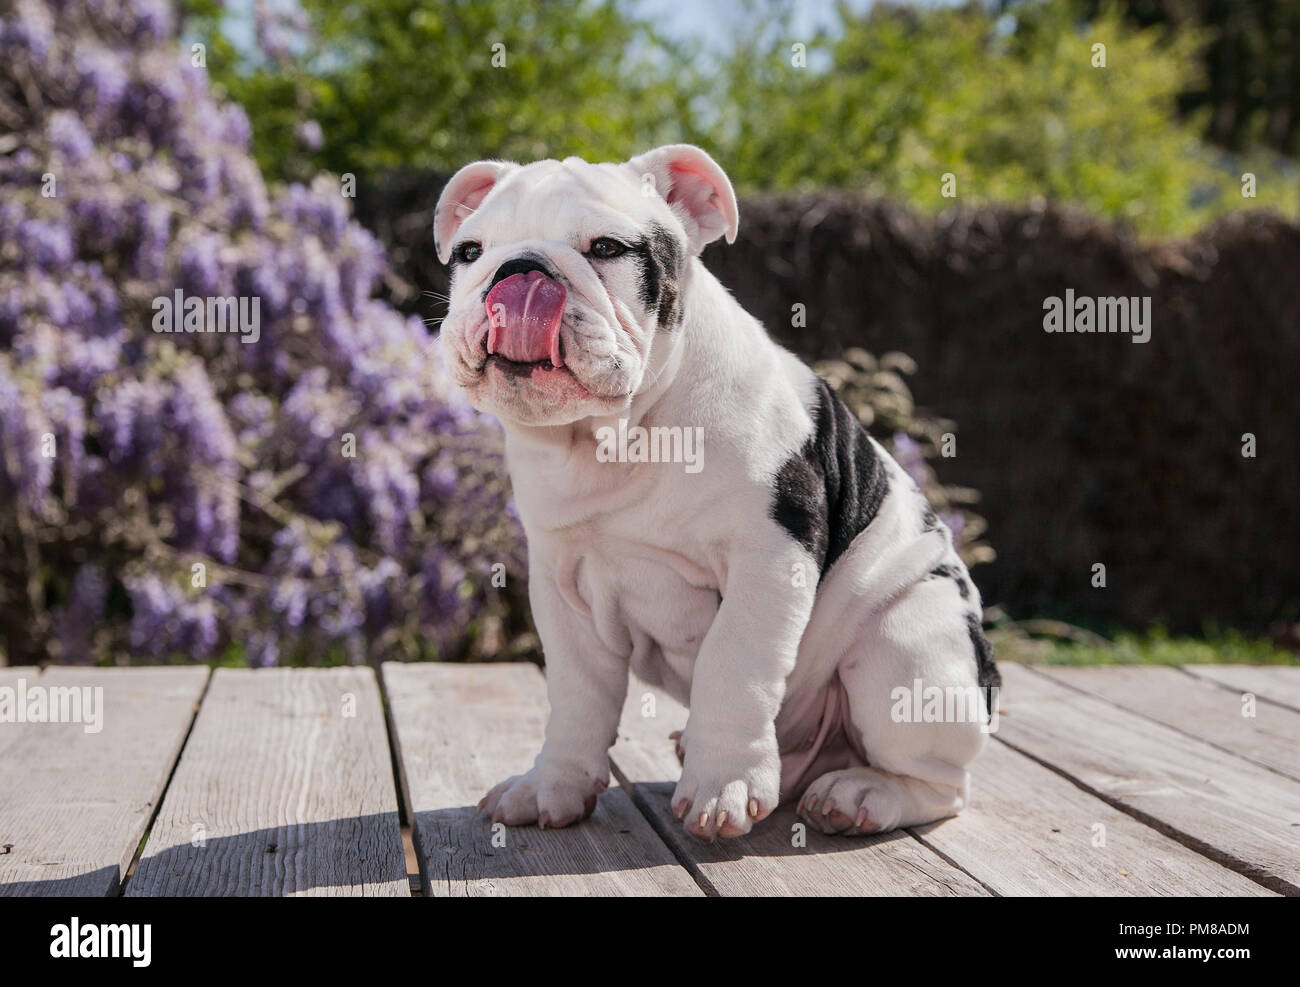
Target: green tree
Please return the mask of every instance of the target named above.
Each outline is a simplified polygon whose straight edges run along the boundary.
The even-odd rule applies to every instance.
[[[1204,69],[1202,81],[1182,94],[1181,102],[1188,110],[1210,109],[1205,115],[1207,136],[1215,142],[1237,151],[1261,144],[1295,156],[1300,150],[1300,0],[1124,0],[1122,7],[1133,23],[1179,30],[1193,25],[1211,30],[1200,56]],[[1080,0],[1083,11],[1094,16],[1102,0]]]
[[[750,187],[838,186],[894,196],[931,209],[957,202],[986,201],[1023,202],[1038,197],[1076,205],[1096,214],[1127,221],[1147,233],[1187,232],[1224,209],[1267,204],[1295,209],[1295,185],[1261,181],[1259,199],[1242,199],[1239,176],[1220,166],[1200,141],[1198,120],[1181,121],[1175,109],[1179,93],[1196,83],[1199,34],[1136,29],[1112,10],[1086,22],[1066,0],[1050,0],[1016,7],[1016,16],[999,18],[983,6],[926,9],[876,3],[865,15],[841,6],[842,29],[808,39],[804,68],[790,32],[768,28],[738,42],[724,68],[729,107],[727,159],[740,183]]]
[[[370,0],[343,4],[328,0],[300,0],[305,20],[275,23],[271,13],[258,20],[259,51],[236,52],[223,37],[217,50],[228,58],[209,60],[216,78],[255,122],[255,151],[264,170],[288,178],[326,168],[337,173],[408,168],[447,172],[471,159],[493,156],[521,159],[571,155],[619,160],[645,145],[689,136],[694,87],[690,52],[665,44],[648,24],[629,16],[619,4],[589,0]],[[191,2],[190,31],[221,36],[222,15],[210,0]],[[325,138],[318,150],[302,132],[305,119],[318,123]]]

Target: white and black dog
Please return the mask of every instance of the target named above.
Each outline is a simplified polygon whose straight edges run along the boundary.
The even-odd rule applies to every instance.
[[[769,337],[698,260],[706,243],[737,236],[737,204],[728,177],[703,150],[672,144],[619,164],[547,160],[525,165],[487,160],[462,167],[441,193],[432,230],[438,257],[452,265],[452,289],[440,345],[447,364],[474,406],[501,419],[517,507],[528,539],[530,600],[545,656],[551,712],[545,742],[532,770],[496,785],[478,807],[508,825],[566,826],[591,813],[604,787],[630,671],[689,705],[689,721],[678,742],[684,768],[671,803],[676,817],[702,839],[743,835],[782,802],[799,798],[799,814],[825,832],[857,834],[919,824],[959,812],[968,798],[968,766],[982,748],[992,690],[1000,681],[981,627],[981,602],[946,529],[915,484],[813,372]],[[975,715],[914,716],[914,689],[978,696]],[[683,437],[703,436],[692,465],[645,454],[646,435],[656,451],[677,449]]]

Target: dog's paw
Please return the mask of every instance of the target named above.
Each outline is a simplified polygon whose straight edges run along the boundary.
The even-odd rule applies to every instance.
[[[719,836],[726,838],[742,836],[751,830],[753,823],[765,818],[774,810],[779,800],[780,770],[779,755],[774,745],[772,751],[757,755],[747,752],[735,757],[721,756],[705,756],[694,748],[685,754],[683,772],[671,800],[674,815],[693,836],[707,841]]]
[[[797,814],[807,822],[827,834],[862,835],[888,831],[899,826],[910,797],[898,779],[867,767],[856,767],[825,773],[810,784],[798,803]]]
[[[583,776],[543,779],[534,768],[525,774],[512,777],[496,785],[478,803],[477,810],[493,820],[511,826],[537,825],[542,828],[561,828],[585,818],[594,812],[599,794],[607,788],[607,779],[594,779]]]

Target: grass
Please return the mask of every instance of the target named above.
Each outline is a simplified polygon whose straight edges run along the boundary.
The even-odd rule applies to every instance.
[[[1300,665],[1300,654],[1283,649],[1267,637],[1247,635],[1237,631],[1211,631],[1199,636],[1170,636],[1165,629],[1157,627],[1143,632],[1122,631],[1109,638],[1083,631],[1066,637],[1046,635],[1040,621],[997,626],[987,633],[999,659],[1029,663],[1072,665],[1148,664],[1152,665],[1233,664]]]
[[[1148,664],[1153,665],[1223,664],[1300,665],[1300,653],[1284,649],[1266,637],[1233,630],[1221,631],[1212,629],[1200,635],[1171,636],[1162,626],[1143,631],[1119,630],[1106,636],[1062,621],[1045,619],[1012,621],[995,608],[987,613],[994,625],[986,632],[998,659],[1033,664],[1074,665]],[[296,667],[325,667],[347,664],[346,655],[338,648],[309,660],[305,655],[289,655],[282,665]],[[248,667],[246,653],[233,643],[220,654],[205,662],[212,667]],[[171,664],[193,664],[185,655],[172,655]]]

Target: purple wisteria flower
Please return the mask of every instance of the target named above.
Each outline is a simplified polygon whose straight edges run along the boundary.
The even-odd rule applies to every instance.
[[[500,432],[447,379],[424,327],[371,297],[386,264],[376,239],[351,220],[338,180],[325,174],[306,184],[268,188],[249,154],[251,126],[241,107],[218,101],[177,35],[173,6],[164,0],[14,0],[0,12],[0,84],[8,94],[5,125],[17,140],[0,158],[0,594],[0,648],[9,662],[209,659],[236,648],[250,664],[452,656],[501,603],[492,568],[504,563],[512,587],[523,579],[521,530],[502,476]],[[257,300],[258,338],[184,329],[185,301]],[[258,29],[285,47],[304,25],[261,14]],[[169,307],[180,292],[176,332],[155,332],[160,302]],[[307,147],[320,140],[319,126],[306,120],[298,135]]]
[[[895,459],[913,481],[920,487],[925,488],[927,479],[926,468],[924,453],[919,443],[910,436],[903,432],[895,432],[892,438],[892,452]]]

